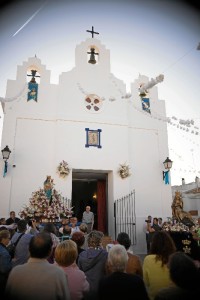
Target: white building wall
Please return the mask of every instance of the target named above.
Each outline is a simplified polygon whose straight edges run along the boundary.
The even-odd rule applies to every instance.
[[[31,58],[17,69],[17,80],[8,80],[7,97],[13,97],[25,84],[27,71],[36,68],[40,71],[41,77],[38,94],[38,102],[26,100],[27,90],[20,99],[5,104],[5,112],[2,140],[2,147],[9,145],[12,152],[9,161],[8,173],[5,178],[0,177],[1,198],[0,209],[2,216],[8,216],[10,210],[18,211],[28,202],[32,192],[43,186],[43,182],[48,174],[54,179],[55,187],[63,196],[71,199],[72,189],[72,171],[66,179],[61,179],[55,171],[60,161],[66,160],[72,170],[100,170],[108,173],[108,193],[107,197],[108,213],[108,232],[114,239],[114,201],[126,195],[135,190],[136,200],[136,226],[137,244],[134,249],[139,253],[146,253],[145,235],[143,231],[144,220],[149,215],[166,218],[171,215],[171,185],[165,185],[162,179],[163,162],[168,155],[167,126],[166,122],[159,120],[158,116],[165,119],[165,108],[164,101],[159,101],[157,97],[157,87],[152,88],[150,93],[152,114],[141,111],[141,101],[138,95],[138,85],[141,80],[149,81],[146,76],[141,77],[131,85],[132,98],[127,99],[123,97],[126,93],[125,84],[110,73],[110,53],[97,39],[89,39],[76,47],[76,67],[69,72],[61,73],[58,86],[50,84],[50,73],[38,58]],[[85,128],[96,129],[101,129],[101,142],[102,148],[93,147],[85,148],[86,136]],[[95,94],[101,98],[104,98],[101,110],[97,112],[91,112],[86,109],[85,99],[88,94]],[[95,44],[99,54],[99,60],[97,65],[87,64],[87,51],[91,43]],[[120,164],[127,162],[130,166],[132,175],[125,179],[121,179],[117,172]],[[3,174],[3,164],[1,160],[1,171]]]

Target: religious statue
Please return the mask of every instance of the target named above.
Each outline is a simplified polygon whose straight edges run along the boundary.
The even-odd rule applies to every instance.
[[[175,196],[173,200],[171,208],[172,208],[172,217],[179,222],[181,222],[186,225],[188,226],[192,226],[194,223],[191,214],[183,210],[183,202],[181,194],[179,191],[176,191],[175,194]]]
[[[53,187],[54,186],[53,179],[51,179],[51,176],[47,176],[46,180],[44,182],[44,190],[46,195],[49,200],[51,200]]]

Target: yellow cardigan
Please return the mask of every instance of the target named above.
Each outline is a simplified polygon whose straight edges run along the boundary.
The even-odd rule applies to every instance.
[[[156,256],[151,254],[146,256],[143,263],[143,277],[147,290],[150,300],[153,300],[156,295],[160,289],[174,285],[170,279],[168,266],[164,265],[162,268],[162,263],[161,261],[157,261],[155,260]]]

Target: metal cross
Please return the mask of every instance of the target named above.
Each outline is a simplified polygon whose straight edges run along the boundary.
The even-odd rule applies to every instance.
[[[92,25],[92,30],[90,31],[91,30],[86,30],[86,31],[91,33],[92,35],[92,39],[94,35],[95,34],[99,34],[99,33],[94,31],[94,27]]]

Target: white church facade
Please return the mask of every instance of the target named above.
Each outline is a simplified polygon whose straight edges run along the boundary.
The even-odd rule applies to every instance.
[[[1,149],[8,145],[11,152],[8,162],[7,172],[3,178],[4,166],[4,160],[0,160],[1,171],[0,182],[1,197],[0,206],[1,217],[7,217],[12,209],[18,213],[24,205],[28,203],[32,193],[42,187],[47,175],[53,178],[56,189],[62,194],[64,198],[71,199],[72,204],[79,206],[82,200],[87,204],[87,200],[84,196],[85,190],[80,187],[82,183],[92,186],[97,184],[93,201],[96,201],[97,229],[102,229],[102,219],[105,232],[114,239],[116,234],[116,218],[115,203],[128,195],[132,195],[127,202],[118,205],[118,213],[121,217],[120,222],[129,222],[129,213],[133,213],[134,217],[131,221],[134,228],[134,245],[136,253],[146,253],[146,245],[144,229],[144,221],[148,215],[165,219],[171,216],[172,193],[170,182],[166,185],[163,179],[163,162],[168,156],[168,144],[165,102],[158,99],[158,89],[156,83],[151,85],[148,77],[140,75],[131,85],[131,93],[127,95],[125,83],[113,75],[111,71],[110,51],[97,38],[88,38],[75,48],[75,67],[71,70],[60,75],[58,84],[50,84],[51,73],[38,57],[29,58],[17,67],[16,80],[8,80],[5,100],[2,104],[4,115]],[[64,178],[60,177],[57,171],[58,164],[63,160],[67,162],[70,169],[69,174]],[[127,166],[128,176],[120,176],[119,169],[123,165]],[[28,90],[27,85],[30,81],[38,83],[36,90]],[[150,88],[139,94],[139,89],[146,84]],[[83,212],[76,208],[77,212]]]

